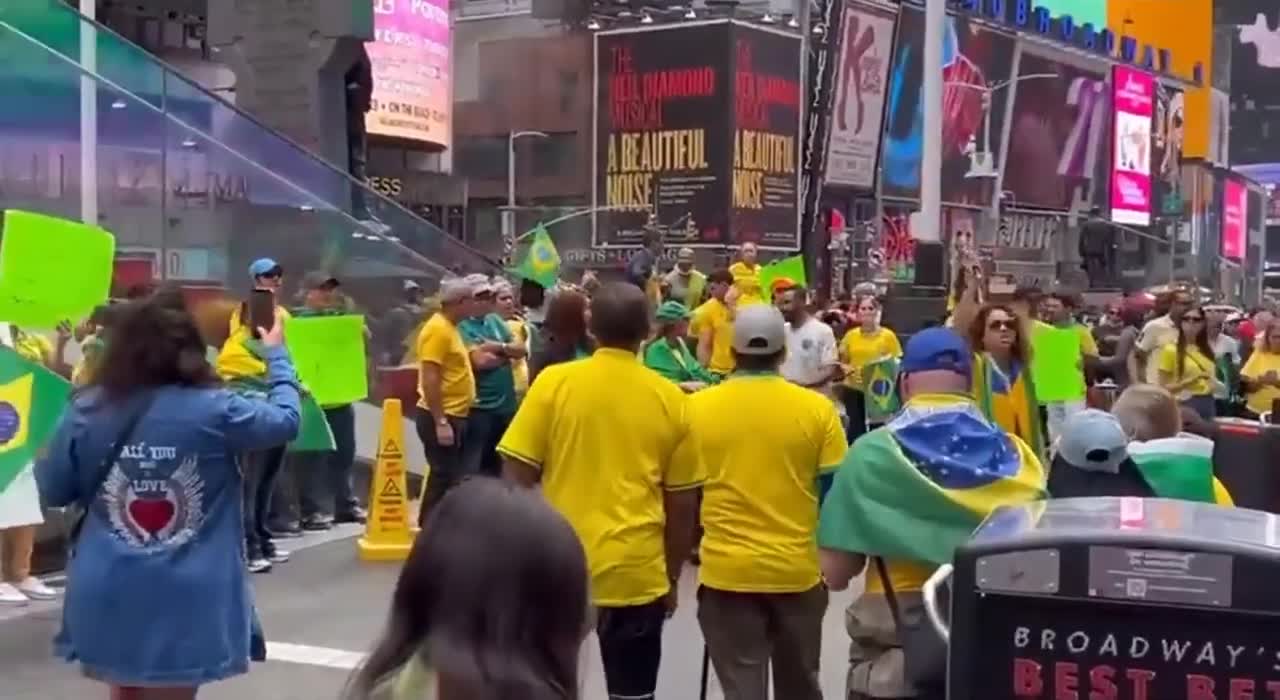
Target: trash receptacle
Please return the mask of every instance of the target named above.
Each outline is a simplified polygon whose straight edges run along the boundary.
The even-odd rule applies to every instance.
[[[1272,512],[1280,512],[1280,426],[1240,418],[1221,418],[1216,421],[1217,427],[1213,459],[1215,474],[1231,494],[1237,506]]]
[[[1280,597],[1273,591],[1280,572],[1280,518],[1264,512],[1173,500],[1101,498],[1051,501],[997,511],[957,553],[951,577],[948,700],[1110,699],[1123,700],[1207,700],[1280,697]],[[929,581],[935,587],[945,570]],[[930,615],[943,628],[935,608]]]

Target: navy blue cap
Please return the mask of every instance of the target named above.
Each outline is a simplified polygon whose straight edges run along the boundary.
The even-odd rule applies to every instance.
[[[967,341],[952,329],[941,327],[936,327],[923,330],[911,336],[905,348],[899,369],[903,375],[915,372],[947,370],[967,376],[971,376],[972,364],[972,356]]]
[[[260,277],[276,271],[278,275],[283,273],[283,269],[274,259],[265,257],[253,261],[249,267],[249,273],[252,278]]]

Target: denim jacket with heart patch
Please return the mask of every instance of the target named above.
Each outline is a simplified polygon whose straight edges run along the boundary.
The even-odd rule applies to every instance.
[[[114,401],[94,387],[74,397],[36,470],[43,507],[60,507],[86,500],[90,503],[68,572],[62,630],[55,641],[56,654],[81,663],[88,676],[117,685],[194,686],[245,673],[252,658],[262,658],[264,650],[246,571],[243,549],[242,480],[237,454],[282,445],[297,436],[300,417],[296,374],[284,348],[272,348],[265,353],[269,389],[264,400],[247,398],[224,387],[166,386],[148,390],[151,400],[116,460],[103,469],[132,414],[144,403],[136,396]]]

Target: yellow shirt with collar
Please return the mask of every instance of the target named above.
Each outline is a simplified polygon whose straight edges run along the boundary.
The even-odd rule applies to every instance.
[[[700,582],[710,588],[737,592],[790,593],[807,591],[820,581],[816,540],[819,502],[818,477],[839,467],[848,447],[836,410],[828,397],[791,383],[776,374],[735,374],[720,384],[695,393],[691,396],[692,422],[707,470],[701,512],[704,531],[700,549]]]
[[[677,386],[642,365],[633,352],[612,348],[599,348],[591,357],[547,367],[537,376],[497,449],[502,455],[539,469],[543,495],[571,524],[585,548],[591,575],[592,603],[600,607],[618,607],[645,604],[664,596],[670,589],[666,568],[664,492],[698,488],[705,478],[705,468],[691,428],[689,398]]]
[[[419,408],[428,409],[421,367],[421,363],[429,362],[440,367],[440,387],[442,408],[448,416],[467,417],[476,398],[477,391],[468,350],[456,325],[442,313],[437,312],[422,327],[416,344],[419,363]]]

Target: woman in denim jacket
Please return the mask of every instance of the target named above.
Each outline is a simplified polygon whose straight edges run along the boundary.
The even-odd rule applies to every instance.
[[[266,400],[250,400],[221,387],[205,356],[205,346],[179,295],[165,293],[129,304],[116,318],[101,366],[91,385],[74,399],[36,469],[43,506],[87,505],[87,514],[70,560],[62,629],[54,643],[58,655],[81,664],[86,675],[110,685],[113,700],[184,700],[195,697],[198,686],[248,672],[249,661],[266,656],[247,578],[242,527],[242,475],[235,455],[287,442],[296,435],[300,420],[296,375],[282,343],[282,322],[262,332],[269,388]]]

